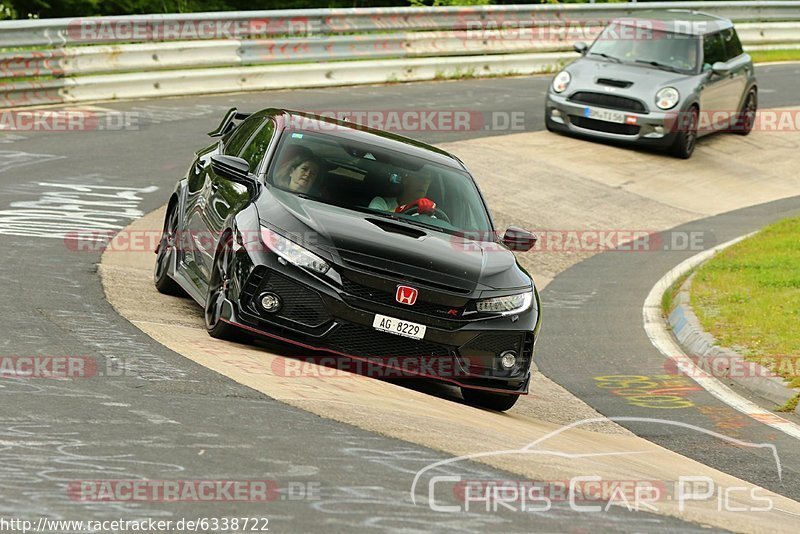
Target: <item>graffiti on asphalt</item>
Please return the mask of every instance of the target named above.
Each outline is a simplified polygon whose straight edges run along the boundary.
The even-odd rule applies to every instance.
[[[670,375],[657,375],[653,376],[635,375],[607,375],[594,377],[596,387],[609,390],[615,395],[625,399],[628,404],[638,407],[656,409],[676,409],[692,407],[694,403],[691,399],[685,398],[688,394],[702,389],[686,377],[678,377]]]
[[[100,231],[113,231],[121,229],[127,222],[140,218],[144,213],[138,208],[143,199],[142,195],[156,191],[159,187],[149,186],[140,188],[82,184],[38,182],[37,187],[43,190],[36,200],[11,202],[10,209],[0,210],[0,234],[24,237],[38,237],[63,239],[74,238],[101,238]]]

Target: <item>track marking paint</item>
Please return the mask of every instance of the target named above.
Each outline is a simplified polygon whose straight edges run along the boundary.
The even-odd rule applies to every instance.
[[[599,388],[609,390],[613,394],[625,399],[627,403],[638,407],[654,409],[677,409],[693,407],[694,403],[686,397],[687,393],[699,391],[699,387],[691,384],[687,378],[678,376],[660,375],[653,376],[627,375],[594,376],[595,385]]]

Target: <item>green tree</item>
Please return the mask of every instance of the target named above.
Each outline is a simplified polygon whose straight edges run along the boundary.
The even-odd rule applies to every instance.
[[[16,11],[14,7],[10,4],[0,3],[0,20],[13,19],[17,18]]]

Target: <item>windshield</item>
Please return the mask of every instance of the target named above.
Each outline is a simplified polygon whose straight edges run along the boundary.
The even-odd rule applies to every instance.
[[[274,186],[310,199],[449,233],[476,233],[488,236],[491,226],[483,202],[471,177],[464,172],[399,152],[359,143],[338,136],[304,131],[286,131],[283,136],[267,179]]]
[[[696,71],[698,60],[698,40],[696,36],[676,33],[644,27],[635,20],[628,23],[613,22],[603,31],[589,50],[589,54],[605,58],[611,61],[617,61],[688,73]]]

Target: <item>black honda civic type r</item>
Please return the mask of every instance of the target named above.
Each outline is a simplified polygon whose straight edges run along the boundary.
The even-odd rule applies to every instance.
[[[212,135],[217,142],[201,150],[169,199],[154,275],[156,287],[162,293],[178,295],[187,293],[203,307],[207,331],[215,338],[237,339],[247,332],[355,361],[456,384],[469,404],[506,411],[528,390],[534,346],[540,327],[540,299],[532,278],[518,263],[512,251],[527,251],[535,245],[536,236],[513,226],[499,238],[479,189],[463,164],[452,154],[407,138],[308,113],[267,109],[249,115],[231,108]]]

